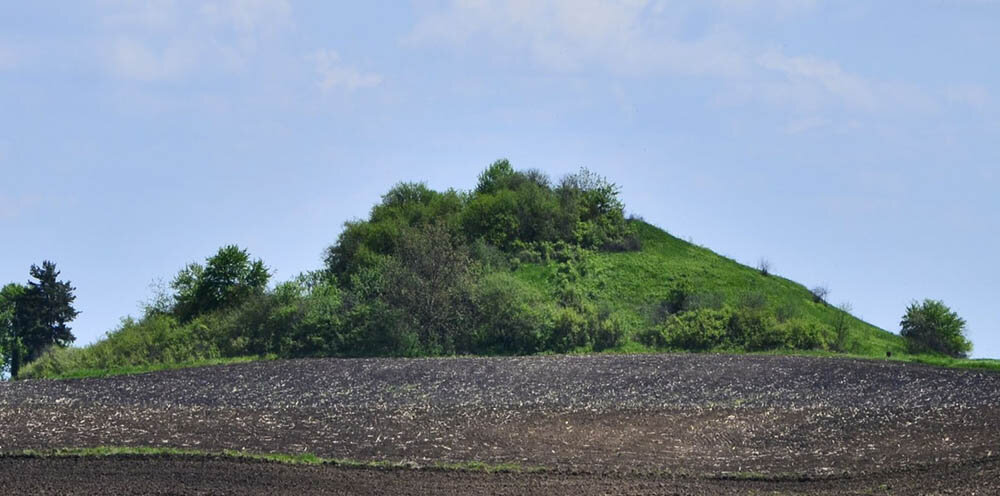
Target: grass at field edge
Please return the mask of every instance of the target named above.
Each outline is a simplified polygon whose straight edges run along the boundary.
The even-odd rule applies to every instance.
[[[495,473],[532,473],[549,471],[546,467],[536,466],[524,466],[514,463],[492,464],[478,461],[438,463],[430,465],[419,465],[413,462],[371,461],[320,457],[309,453],[297,454],[273,453],[252,453],[234,450],[212,451],[159,447],[100,446],[91,448],[65,448],[46,450],[25,450],[9,452],[0,452],[0,458],[20,457],[33,458],[115,457],[151,457],[166,456],[200,458],[226,458],[238,460],[247,460],[295,465],[329,465],[344,468],[438,470]]]
[[[963,359],[926,355],[897,354],[890,357],[876,357],[867,355],[840,353],[825,351],[797,351],[775,350],[764,352],[742,352],[728,351],[706,352],[729,355],[766,355],[799,356],[844,359],[855,359],[919,364],[945,368],[982,370],[1000,372],[1000,359]],[[196,361],[170,364],[158,364],[110,369],[89,369],[75,370],[69,373],[37,378],[44,380],[51,380],[101,378],[126,375],[132,375],[169,370],[226,365],[263,361],[279,360],[274,354],[261,357],[251,356]],[[685,353],[693,352],[656,350],[636,343],[629,343],[619,348],[600,352],[569,353],[572,355],[631,354]],[[554,355],[548,352],[532,356]],[[450,358],[448,357],[422,357],[426,358]]]

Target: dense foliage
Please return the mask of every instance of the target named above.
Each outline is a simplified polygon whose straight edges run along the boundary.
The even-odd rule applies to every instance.
[[[906,340],[911,352],[920,353],[928,352],[939,353],[956,358],[965,357],[972,350],[972,345],[965,336],[966,322],[941,301],[927,299],[920,303],[913,302],[908,307],[901,321],[901,334]]]
[[[236,306],[265,291],[270,275],[262,260],[251,260],[247,251],[234,245],[222,247],[214,256],[208,258],[204,266],[196,263],[190,264],[178,273],[171,285],[176,292],[173,306],[169,310],[183,321],[188,321],[197,316]]]
[[[436,224],[467,247],[477,243],[507,253],[536,250],[539,246],[560,242],[588,249],[611,250],[638,249],[637,238],[628,228],[617,186],[603,178],[585,170],[567,176],[554,188],[547,176],[538,171],[516,172],[505,159],[494,163],[481,174],[476,189],[468,194],[451,190],[442,193],[431,190],[421,183],[400,183],[383,196],[381,203],[374,207],[368,220],[348,222],[337,243],[328,249],[326,260],[328,272],[339,277],[349,276],[384,263],[386,257],[399,257],[407,244],[403,238],[407,232]]]
[[[9,373],[16,356],[23,355],[23,348],[15,333],[15,307],[16,301],[24,291],[25,287],[16,283],[10,283],[0,288],[0,374]]]
[[[31,265],[29,274],[35,279],[24,286],[17,284],[7,284],[0,292],[0,349],[3,359],[3,371],[9,371],[12,376],[17,376],[23,363],[37,359],[43,352],[51,347],[64,347],[75,340],[68,324],[80,313],[73,307],[75,288],[67,281],[58,281],[60,273],[52,262],[45,260],[41,266]]]
[[[400,183],[385,194],[366,219],[347,222],[336,243],[327,249],[324,268],[268,288],[270,275],[264,263],[237,246],[227,246],[201,264],[188,264],[172,281],[169,292],[156,296],[139,319],[127,318],[103,340],[88,347],[53,350],[25,368],[23,376],[46,376],[87,369],[114,369],[255,355],[290,357],[327,356],[413,356],[467,354],[529,354],[547,352],[656,349],[705,351],[718,350],[828,349],[869,353],[901,350],[900,340],[818,300],[802,285],[742,265],[685,242],[637,219],[626,219],[617,185],[585,170],[554,182],[538,171],[516,171],[503,159],[482,172],[475,190],[437,192],[420,183]]]

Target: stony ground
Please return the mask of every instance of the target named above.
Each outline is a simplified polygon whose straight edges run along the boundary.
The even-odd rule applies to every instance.
[[[440,462],[478,461],[548,467],[553,473],[512,475],[352,470],[330,467],[295,468],[261,463],[242,471],[245,462],[168,459],[88,460],[78,461],[7,458],[0,461],[0,482],[5,470],[40,474],[35,478],[18,478],[23,484],[45,483],[67,464],[92,483],[95,470],[138,479],[158,470],[218,471],[259,483],[254,473],[272,473],[276,485],[300,472],[324,489],[380,488],[397,495],[428,484],[437,492],[462,493],[461,486],[497,493],[704,494],[762,491],[822,493],[879,491],[900,494],[931,493],[947,490],[1000,494],[997,478],[1000,448],[1000,374],[874,361],[772,356],[678,355],[431,359],[309,360],[266,362],[103,379],[63,381],[28,381],[0,384],[0,452],[104,445],[149,446],[284,453],[307,452],[327,457],[411,462],[425,467]],[[36,493],[39,486],[12,486],[16,491]],[[141,485],[151,492],[172,488],[167,478],[164,487]]]

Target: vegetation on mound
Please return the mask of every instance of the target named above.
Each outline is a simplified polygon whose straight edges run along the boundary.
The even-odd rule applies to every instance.
[[[367,219],[347,222],[336,243],[327,249],[324,268],[269,287],[270,270],[241,247],[227,246],[201,264],[189,264],[172,280],[171,291],[155,295],[140,318],[127,318],[101,341],[83,348],[53,349],[25,367],[20,377],[86,376],[94,371],[148,370],[248,356],[304,357],[315,356],[413,356],[521,354],[635,350],[718,351],[816,350],[876,356],[906,352],[904,339],[850,316],[847,308],[827,305],[825,288],[811,289],[773,274],[767,261],[753,269],[677,238],[637,218],[626,218],[617,185],[585,170],[554,183],[540,171],[516,171],[503,159],[484,170],[474,191],[434,191],[419,183],[401,183],[386,193]]]

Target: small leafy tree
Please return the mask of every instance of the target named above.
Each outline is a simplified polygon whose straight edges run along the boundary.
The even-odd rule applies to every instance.
[[[836,314],[833,321],[834,331],[834,346],[837,352],[847,352],[850,348],[850,338],[851,328],[850,313],[854,307],[848,302],[844,302],[837,307],[838,312]]]
[[[496,161],[480,174],[476,192],[480,194],[488,194],[493,193],[500,189],[507,187],[509,183],[517,174],[507,159],[502,159]]]
[[[12,282],[0,288],[0,376],[9,371],[22,350],[22,346],[15,332],[15,307],[17,299],[24,293],[27,287]]]
[[[398,255],[389,266],[385,291],[386,300],[392,307],[401,310],[419,337],[425,350],[435,353],[467,352],[471,345],[468,333],[468,321],[471,311],[472,260],[467,246],[445,226],[438,224],[430,224],[419,228],[413,228],[404,232]]]
[[[174,311],[182,321],[187,321],[197,316],[224,308],[228,308],[241,304],[252,296],[262,294],[265,290],[271,274],[260,259],[252,260],[246,250],[234,245],[229,245],[219,249],[215,255],[207,259],[205,266],[195,263],[190,264],[178,273],[171,285],[176,292]]]
[[[972,344],[965,336],[966,322],[940,300],[925,299],[922,303],[913,302],[908,307],[901,321],[901,335],[906,339],[910,351],[916,353],[928,352],[944,354],[953,357],[966,357],[972,348]]]

